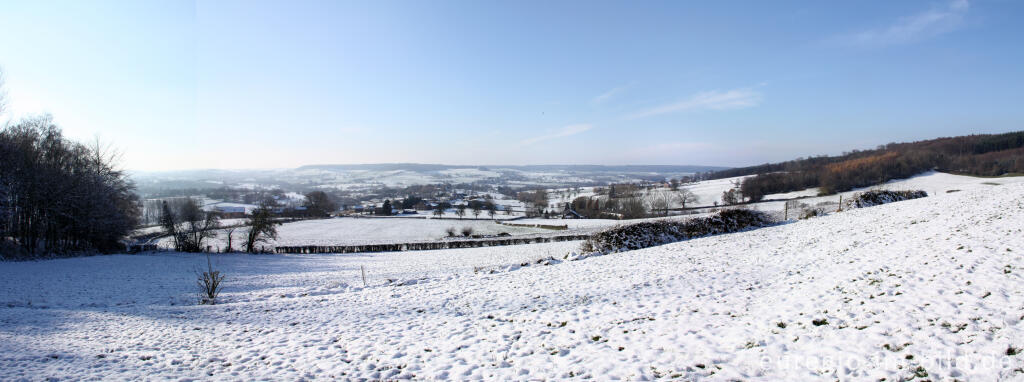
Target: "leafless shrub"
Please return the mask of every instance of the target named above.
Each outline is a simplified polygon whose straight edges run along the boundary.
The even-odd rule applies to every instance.
[[[462,228],[461,233],[464,237],[469,237],[473,234],[474,230],[472,227],[467,226]]]
[[[222,288],[222,283],[225,277],[221,272],[213,269],[209,255],[207,255],[208,265],[207,271],[199,273],[197,283],[200,292],[200,296],[199,300],[200,304],[208,304],[212,305],[216,303],[216,299]]]

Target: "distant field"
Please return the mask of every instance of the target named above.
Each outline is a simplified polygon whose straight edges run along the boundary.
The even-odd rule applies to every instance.
[[[504,226],[488,220],[456,220],[385,218],[336,218],[332,219],[311,220],[286,223],[278,227],[278,239],[264,245],[268,247],[298,245],[353,245],[358,244],[437,240],[445,237],[447,228],[451,227],[457,230],[467,227],[472,228],[475,234],[494,235],[504,232],[514,235],[552,232],[544,229],[527,227]],[[207,244],[219,248],[226,246],[227,236],[222,230],[215,239]],[[245,228],[235,231],[233,242],[236,250],[240,245]],[[170,238],[161,239],[161,246],[170,247]]]
[[[471,227],[475,234],[494,235],[504,232],[514,235],[552,233],[548,229],[520,226],[529,224],[548,225],[566,225],[569,230],[592,232],[602,228],[637,222],[628,220],[586,219],[521,219],[510,222],[515,225],[502,225],[489,220],[484,213],[481,220],[465,219],[392,218],[341,218],[292,222],[278,227],[279,239],[265,244],[268,247],[302,245],[346,245],[437,240],[445,237],[447,228],[451,227],[459,231],[464,227]],[[908,179],[896,180],[871,188],[924,190],[931,195],[938,195],[957,190],[989,189],[1003,185],[1024,183],[1024,177],[985,178],[936,172],[928,172]],[[732,187],[732,183],[740,177],[700,182],[683,186],[699,196],[698,206],[712,206],[716,200],[720,202],[721,193]],[[770,195],[765,198],[777,200],[799,197],[801,202],[811,205],[838,202],[841,195],[816,196],[816,188],[784,194]],[[784,201],[767,201],[747,205],[743,207],[765,211],[783,211]],[[216,248],[226,247],[226,234],[222,231],[208,244]],[[233,241],[235,248],[239,248],[245,229],[241,228],[236,231]],[[842,198],[849,198],[854,194],[868,188],[841,193]],[[161,241],[161,246],[170,247],[170,240],[166,238]],[[559,199],[570,199],[552,189]],[[591,189],[585,188],[581,194],[593,194]],[[673,218],[689,218],[693,215],[686,215]],[[500,214],[495,218],[511,218]],[[455,217],[449,213],[446,218]]]

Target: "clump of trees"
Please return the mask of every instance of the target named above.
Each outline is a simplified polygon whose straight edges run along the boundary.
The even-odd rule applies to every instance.
[[[615,200],[596,197],[581,196],[574,199],[570,204],[570,208],[583,216],[590,218],[601,218],[612,217],[610,216],[606,216],[616,209],[617,204]]]
[[[315,217],[327,217],[333,212],[337,211],[338,207],[332,198],[326,193],[322,191],[313,191],[305,194],[306,199],[304,203],[308,216]]]
[[[542,209],[546,208],[549,204],[549,197],[547,192],[544,188],[532,191],[522,191],[517,194],[517,200],[522,202],[531,204]]]
[[[216,230],[219,226],[219,214],[214,211],[204,211],[195,199],[185,198],[182,202],[173,208],[167,201],[163,201],[160,223],[165,232],[173,238],[174,246],[176,251],[191,252],[200,252],[204,250],[203,243],[205,239],[215,237]]]
[[[374,214],[380,216],[390,216],[393,212],[392,202],[388,199],[383,202],[381,207],[375,209]]]
[[[126,174],[116,166],[118,153],[97,143],[88,146],[65,138],[49,115],[25,119],[0,129],[0,253],[7,258],[31,257],[46,254],[67,254],[75,252],[112,252],[124,249],[122,241],[135,226],[140,214],[140,204],[134,192],[135,187]]]

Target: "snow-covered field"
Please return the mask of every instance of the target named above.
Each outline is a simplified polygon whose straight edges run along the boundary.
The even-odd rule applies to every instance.
[[[406,218],[334,218],[328,219],[308,220],[286,223],[277,227],[278,239],[265,243],[266,247],[300,245],[350,245],[376,243],[405,242],[443,239],[449,227],[459,231],[466,226],[472,228],[475,234],[494,235],[504,232],[513,235],[552,232],[544,229],[501,225],[493,221],[468,219],[461,220]],[[226,246],[227,234],[220,230],[217,237],[205,242],[215,248],[222,248]],[[241,228],[233,234],[233,246],[238,249],[248,228]],[[161,246],[171,247],[171,237],[161,239]]]
[[[229,277],[221,305],[194,305],[194,268],[205,264],[205,258],[182,254],[126,255],[0,264],[0,379],[398,379],[592,379],[831,380],[927,379],[936,380],[1024,380],[1024,324],[1024,183],[937,193],[927,198],[862,209],[735,234],[703,238],[635,251],[541,265],[534,260],[569,252],[576,243],[402,253],[306,256],[256,255],[217,255],[214,261]],[[369,287],[363,287],[358,267],[366,268]]]

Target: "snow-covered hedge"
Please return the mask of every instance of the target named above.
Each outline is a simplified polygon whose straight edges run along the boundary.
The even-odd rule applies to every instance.
[[[872,190],[856,194],[852,201],[853,207],[859,208],[879,205],[899,201],[920,198],[929,196],[925,191],[917,190],[903,190],[899,191],[887,190]]]
[[[703,236],[741,231],[748,228],[765,226],[773,224],[774,220],[764,212],[742,209],[728,209],[723,210],[712,216],[685,220],[667,220],[644,222],[613,228],[596,233],[584,244],[584,251],[605,253],[640,249]]]

